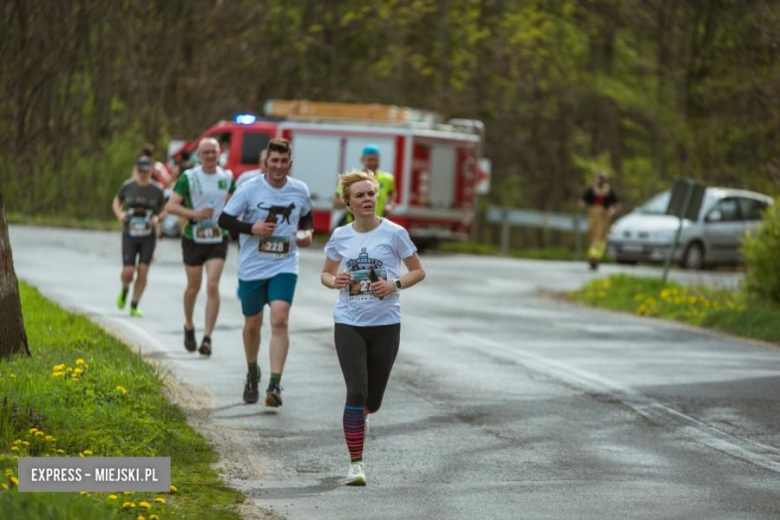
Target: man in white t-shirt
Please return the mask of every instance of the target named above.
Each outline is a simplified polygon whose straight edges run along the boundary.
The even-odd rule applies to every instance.
[[[308,188],[305,183],[288,176],[292,163],[292,150],[288,140],[275,139],[269,142],[265,164],[265,174],[242,184],[226,206],[219,219],[219,227],[240,234],[240,245],[238,275],[239,279],[239,295],[245,320],[243,335],[248,371],[243,397],[247,404],[257,403],[259,396],[258,386],[261,375],[257,361],[260,345],[260,336],[264,305],[269,304],[271,329],[270,352],[271,375],[266,394],[266,406],[277,407],[282,405],[280,382],[289,347],[288,319],[297,281],[299,257],[298,247],[309,247],[312,242],[312,206]]]
[[[198,145],[198,154],[201,164],[184,172],[179,176],[166,208],[168,212],[187,219],[182,238],[183,261],[187,277],[187,286],[184,296],[184,347],[192,353],[197,348],[193,318],[194,308],[201,285],[204,267],[207,275],[207,294],[205,332],[198,351],[201,355],[210,356],[212,352],[211,335],[215,326],[220,304],[219,283],[227,254],[229,238],[226,232],[218,227],[217,220],[225,204],[235,190],[235,184],[232,173],[217,165],[219,144],[214,138],[204,138]]]

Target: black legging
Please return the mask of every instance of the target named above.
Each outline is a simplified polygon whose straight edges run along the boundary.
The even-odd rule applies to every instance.
[[[371,414],[380,408],[391,370],[398,352],[400,340],[400,324],[380,326],[360,327],[336,323],[334,335],[336,350],[347,387],[346,406],[364,406]]]

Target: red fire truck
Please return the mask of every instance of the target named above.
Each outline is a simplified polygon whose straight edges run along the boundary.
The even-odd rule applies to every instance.
[[[461,119],[439,122],[437,114],[385,105],[366,105],[272,100],[265,104],[265,117],[239,113],[230,121],[223,121],[209,128],[196,139],[183,145],[172,156],[177,160],[183,150],[193,152],[202,138],[214,136],[222,145],[224,167],[231,170],[236,177],[257,167],[259,155],[271,138],[280,137],[290,140],[293,146],[293,163],[291,175],[307,183],[312,196],[315,232],[330,232],[342,215],[331,208],[340,173],[359,167],[362,149],[369,144],[377,146],[381,153],[381,169],[395,175],[394,211],[386,217],[406,228],[417,243],[428,243],[440,240],[464,240],[468,237],[475,208],[476,195],[489,190],[489,162],[480,158],[484,131],[481,122]]]

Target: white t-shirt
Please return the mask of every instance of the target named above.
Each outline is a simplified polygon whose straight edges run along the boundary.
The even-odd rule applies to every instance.
[[[264,220],[272,214],[276,217],[277,225],[273,236],[267,238],[240,233],[240,248],[238,272],[239,279],[246,281],[269,279],[281,273],[298,274],[299,253],[295,241],[300,217],[313,211],[308,186],[302,181],[289,177],[282,188],[276,189],[268,183],[264,175],[243,183],[236,191],[224,209],[227,214],[238,218],[245,222],[252,224],[260,220]]]
[[[192,203],[192,209],[198,210],[210,207],[214,208],[214,214],[213,219],[216,220],[224,205],[225,200],[230,191],[233,180],[232,172],[217,166],[215,173],[209,174],[203,171],[202,166],[198,166],[184,172],[188,182],[190,199]]]
[[[401,320],[399,292],[394,292],[382,299],[377,298],[370,289],[371,269],[380,278],[394,280],[400,277],[402,260],[411,257],[417,250],[405,228],[383,218],[374,230],[364,233],[356,232],[352,223],[335,229],[325,248],[326,255],[333,261],[343,261],[345,270],[352,272],[353,278],[350,287],[340,290],[339,297],[334,312],[334,322],[361,327],[398,324]]]
[[[246,171],[237,178],[236,185],[237,187],[251,180],[259,177],[263,175],[263,173],[259,168],[254,170]]]

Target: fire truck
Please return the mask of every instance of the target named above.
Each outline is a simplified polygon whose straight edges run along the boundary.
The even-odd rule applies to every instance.
[[[209,128],[194,140],[186,143],[172,154],[176,161],[184,150],[194,153],[200,140],[206,137],[216,138],[222,145],[221,164],[238,178],[247,171],[257,168],[260,153],[272,138],[286,138],[292,142],[293,151],[291,175],[307,183],[312,197],[315,232],[329,233],[343,215],[332,207],[340,173],[361,168],[360,158],[363,148],[370,144],[380,148],[380,169],[393,174],[396,180],[392,212],[385,216],[407,229],[416,243],[427,245],[443,240],[464,240],[468,238],[475,211],[475,197],[489,190],[489,162],[481,157],[485,129],[479,120],[455,119],[444,122],[437,114],[396,106],[273,100],[265,103],[263,118],[252,114],[238,114],[229,121],[222,121]]]

